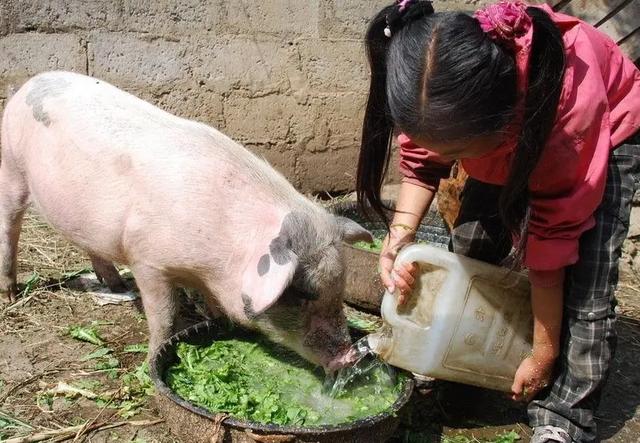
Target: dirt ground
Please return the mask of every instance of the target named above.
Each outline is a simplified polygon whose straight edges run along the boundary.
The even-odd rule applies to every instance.
[[[19,281],[31,287],[15,305],[0,308],[0,439],[48,431],[58,432],[57,436],[45,441],[60,441],[64,438],[90,442],[177,443],[163,423],[154,424],[159,418],[144,391],[143,383],[135,377],[145,357],[145,353],[127,352],[134,345],[147,342],[146,323],[138,302],[101,306],[86,292],[61,285],[57,282],[68,277],[67,273],[88,268],[90,264],[85,257],[49,230],[34,215],[28,215],[23,231],[19,259]],[[523,443],[528,441],[529,430],[523,406],[509,401],[504,394],[450,383],[442,383],[429,393],[416,392],[410,416],[406,417],[393,442],[466,442],[493,441],[504,432],[515,431]],[[640,373],[637,369],[640,353],[640,285],[633,268],[635,245],[629,242],[621,274],[619,297],[621,312],[618,323],[619,339],[618,351],[598,416],[602,441],[614,443],[640,442]],[[104,341],[102,346],[76,340],[68,334],[71,326],[93,327]],[[106,346],[112,351],[108,355],[88,360],[87,355]],[[104,425],[117,424],[121,426],[100,430]],[[71,393],[68,385],[81,392]],[[195,320],[195,315],[182,324]]]

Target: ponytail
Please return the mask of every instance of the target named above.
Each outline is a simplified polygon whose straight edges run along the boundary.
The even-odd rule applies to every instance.
[[[388,101],[387,60],[392,39],[399,33],[411,33],[405,27],[434,13],[431,1],[414,0],[406,2],[398,2],[381,10],[372,21],[366,33],[366,49],[371,72],[370,89],[363,124],[361,146],[357,170],[356,188],[359,207],[364,213],[368,213],[368,206],[387,224],[386,211],[392,210],[385,205],[380,196],[383,181],[388,169],[390,157],[391,139],[394,128],[394,122],[390,113]]]
[[[386,83],[387,72],[386,63],[388,48],[391,39],[385,36],[386,18],[396,7],[392,5],[385,8],[373,19],[366,33],[366,49],[371,72],[370,87],[363,124],[361,146],[358,163],[356,184],[358,205],[364,213],[368,213],[365,201],[386,223],[385,210],[389,210],[382,201],[380,194],[383,180],[389,166],[391,136],[393,129],[393,123],[388,110]]]
[[[555,122],[563,81],[565,66],[565,54],[561,33],[547,13],[538,8],[529,7],[526,12],[532,19],[534,33],[532,45],[528,88],[526,95],[523,124],[510,170],[509,176],[500,196],[499,209],[502,222],[509,231],[521,236],[516,254],[519,258],[523,256],[529,219],[529,204],[530,200],[529,183],[530,176],[538,163]]]

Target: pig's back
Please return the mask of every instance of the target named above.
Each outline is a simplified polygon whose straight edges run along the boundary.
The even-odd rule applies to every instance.
[[[11,100],[8,106],[13,106],[14,111],[21,115],[21,121],[32,123],[28,131],[37,135],[45,135],[74,143],[74,149],[94,154],[104,149],[113,152],[119,150],[134,154],[154,152],[156,154],[176,144],[184,143],[184,133],[195,141],[191,146],[198,147],[197,139],[205,134],[205,126],[170,114],[106,82],[79,74],[64,72],[48,72],[34,77],[27,82]],[[199,156],[208,154],[200,151]],[[9,122],[14,119],[10,115]],[[37,143],[37,138],[31,142]]]

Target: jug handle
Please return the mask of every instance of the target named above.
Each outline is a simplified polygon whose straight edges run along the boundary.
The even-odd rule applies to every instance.
[[[412,243],[404,247],[398,254],[394,263],[394,266],[416,262],[426,261],[427,257],[431,258],[430,261],[434,264],[446,267],[444,262],[447,261],[446,256],[452,254],[438,247],[429,245]]]
[[[381,307],[381,313],[386,322],[392,325],[401,325],[406,328],[416,329],[420,329],[415,323],[399,315],[397,311],[397,297],[392,293],[386,290],[383,297]],[[409,244],[402,249],[396,258],[393,266],[422,261],[426,260],[425,251],[432,252],[438,257],[440,251],[436,248],[432,246],[426,245]]]
[[[404,247],[399,253],[394,263],[394,267],[405,264],[416,262],[423,262],[427,261],[432,264],[446,268],[450,268],[452,265],[449,252],[437,247],[429,245],[412,243]],[[422,329],[411,321],[397,314],[397,300],[396,296],[386,290],[382,301],[381,312],[386,321],[393,325],[402,325],[407,328],[418,329]]]

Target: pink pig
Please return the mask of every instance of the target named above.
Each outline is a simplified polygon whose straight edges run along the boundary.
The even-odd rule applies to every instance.
[[[2,122],[2,153],[0,171],[0,290],[9,301],[15,296],[17,245],[23,212],[30,202],[53,227],[90,256],[97,274],[115,291],[124,287],[112,262],[130,266],[139,287],[149,326],[152,353],[171,333],[177,306],[171,291],[174,285],[192,287],[202,292],[211,311],[258,330],[330,371],[345,363],[350,342],[342,307],[343,275],[341,241],[371,240],[370,233],[351,220],[334,216],[296,191],[290,183],[267,163],[212,127],[176,117],[101,80],[67,72],[48,72],[31,78],[7,103]]]

